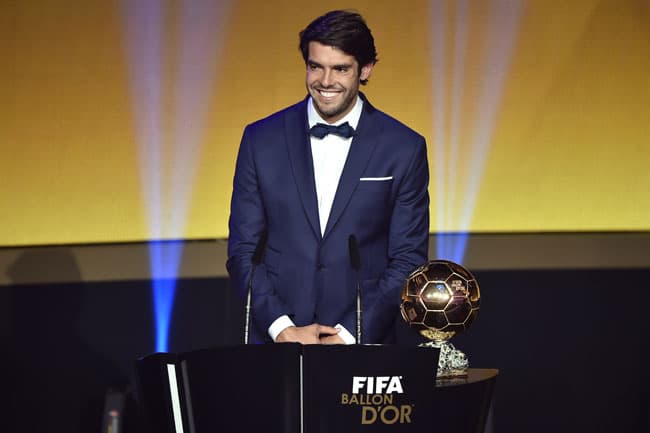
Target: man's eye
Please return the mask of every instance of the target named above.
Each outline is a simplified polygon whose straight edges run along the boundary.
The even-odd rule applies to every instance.
[[[313,71],[319,69],[318,65],[313,64],[309,64],[308,67],[309,69]]]
[[[336,71],[341,73],[345,73],[350,69],[346,67],[338,67],[334,69],[336,70]]]

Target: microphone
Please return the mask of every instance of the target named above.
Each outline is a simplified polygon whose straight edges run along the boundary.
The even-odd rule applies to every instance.
[[[253,253],[251,261],[252,261],[252,268],[248,283],[247,292],[245,311],[244,336],[244,344],[249,344],[250,321],[251,315],[251,304],[253,280],[256,268],[261,263],[264,253],[268,235],[268,233],[265,229],[262,233]]]
[[[361,264],[360,254],[356,237],[353,234],[349,236],[348,243],[351,267],[355,270],[356,290],[356,338],[357,344],[362,344],[362,318],[361,297],[361,293],[359,277],[359,271]]]

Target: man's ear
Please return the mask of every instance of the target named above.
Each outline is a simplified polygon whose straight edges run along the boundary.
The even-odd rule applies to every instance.
[[[369,63],[361,68],[360,75],[360,80],[368,80],[371,74],[372,70],[374,66],[374,63]]]

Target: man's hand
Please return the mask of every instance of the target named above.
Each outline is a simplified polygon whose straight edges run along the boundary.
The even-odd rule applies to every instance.
[[[276,339],[276,343],[291,342],[297,342],[303,344],[322,344],[321,335],[325,338],[336,337],[342,341],[336,334],[338,334],[339,330],[333,327],[321,325],[317,323],[302,327],[292,326],[288,327],[279,334]]]
[[[320,339],[320,343],[323,344],[329,345],[330,344],[345,344],[344,340],[338,335],[323,335]]]

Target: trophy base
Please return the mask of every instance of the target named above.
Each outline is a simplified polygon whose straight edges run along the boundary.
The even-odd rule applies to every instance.
[[[466,355],[461,351],[457,349],[449,342],[440,342],[430,341],[419,345],[422,347],[434,347],[440,349],[440,353],[436,378],[462,378],[467,376],[467,370],[469,366],[469,362]]]

